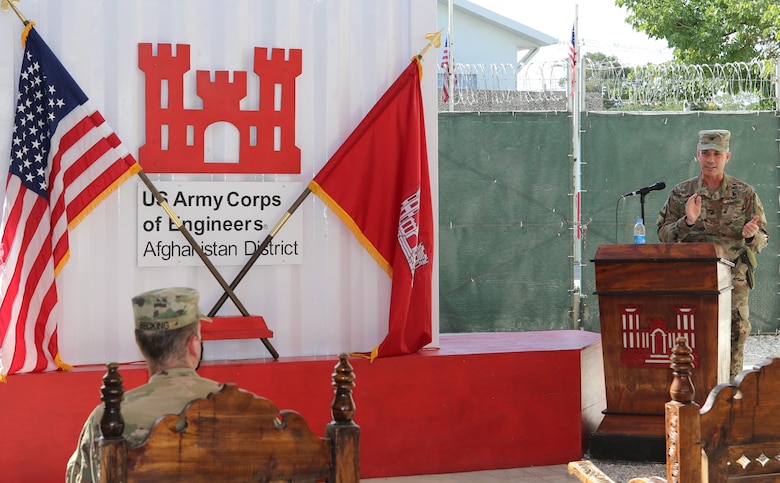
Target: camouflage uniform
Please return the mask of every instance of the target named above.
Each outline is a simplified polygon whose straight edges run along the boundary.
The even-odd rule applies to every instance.
[[[724,174],[724,178],[719,188],[712,190],[707,188],[700,177],[692,178],[675,186],[660,213],[658,219],[658,237],[661,242],[703,242],[714,243],[726,250],[728,259],[736,264],[732,271],[732,288],[731,366],[730,371],[732,381],[742,369],[744,358],[744,346],[751,329],[748,302],[749,289],[746,279],[747,266],[741,257],[747,246],[756,253],[768,245],[768,235],[766,231],[766,219],[763,207],[753,187],[742,181]],[[692,227],[687,225],[685,207],[687,199],[695,193],[701,196],[701,215]],[[755,215],[759,215],[759,233],[751,240],[743,239],[742,228]]]
[[[221,384],[199,376],[192,368],[177,368],[154,374],[148,383],[127,392],[121,406],[121,410],[125,423],[123,435],[130,446],[136,446],[145,440],[154,421],[163,414],[179,414],[186,404],[194,399],[201,398],[221,389]],[[67,482],[91,482],[96,480],[97,476],[93,471],[98,466],[90,459],[98,454],[94,446],[100,436],[99,424],[103,413],[103,406],[101,405],[94,409],[84,425],[80,435],[78,445],[67,466]]]
[[[222,384],[199,376],[192,367],[170,367],[154,374],[146,384],[126,392],[120,409],[125,423],[123,436],[131,447],[141,444],[148,435],[152,425],[159,416],[166,414],[179,414],[186,404],[195,399],[201,398],[222,388]],[[189,288],[172,288],[146,292],[133,298],[132,302],[136,329],[149,333],[177,330],[199,321],[211,321],[198,310],[198,292]],[[100,405],[93,410],[82,429],[77,447],[67,464],[66,482],[91,482],[97,480],[97,441],[101,434],[99,427],[104,407]]]

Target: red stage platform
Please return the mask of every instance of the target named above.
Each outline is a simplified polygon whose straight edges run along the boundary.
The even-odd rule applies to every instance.
[[[600,335],[571,330],[538,332],[441,335],[440,349],[423,350],[418,354],[367,361],[357,358],[351,360],[357,377],[354,397],[357,407],[355,420],[361,427],[361,474],[364,478],[562,464],[583,458],[583,442],[598,424],[604,404]],[[102,367],[90,366],[63,373],[32,374],[9,376],[7,384],[0,384],[0,414],[3,436],[0,440],[0,473],[3,481],[62,481],[66,463],[75,446],[83,421],[95,405],[99,404]],[[330,376],[337,357],[288,358],[204,364],[199,372],[205,377],[236,384],[273,400],[280,409],[296,409],[309,421],[314,431],[323,436],[333,394]],[[121,368],[126,390],[142,384],[147,378],[144,366],[136,365]]]

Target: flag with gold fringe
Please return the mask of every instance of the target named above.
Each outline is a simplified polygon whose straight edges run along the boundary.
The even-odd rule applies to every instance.
[[[23,39],[25,49],[21,67],[4,207],[0,247],[0,380],[10,374],[47,371],[67,367],[59,359],[57,328],[62,311],[58,309],[57,277],[69,258],[68,233],[96,206],[122,183],[142,169],[30,23],[25,29]]]
[[[433,222],[424,117],[420,85],[421,67],[416,57],[380,99],[337,151],[309,184],[309,189],[320,197],[344,222],[392,280],[387,336],[371,353],[370,358],[400,355],[416,352],[432,341],[431,314],[432,300]]]

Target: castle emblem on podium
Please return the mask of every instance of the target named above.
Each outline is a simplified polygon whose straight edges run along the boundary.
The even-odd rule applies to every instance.
[[[249,83],[246,71],[233,71],[232,81],[228,71],[213,72],[196,70],[195,91],[203,107],[185,107],[185,75],[190,69],[190,44],[176,44],[175,55],[171,44],[158,44],[154,55],[151,43],[140,43],[138,47],[138,67],[145,74],[146,142],[139,150],[139,160],[145,171],[152,173],[201,173],[300,174],[301,153],[295,142],[296,79],[301,73],[302,53],[300,49],[270,49],[255,47],[253,71],[259,78],[257,106],[241,106],[247,96]]]
[[[656,317],[649,319],[646,324],[641,324],[641,306],[635,305],[620,306],[622,347],[621,364],[628,367],[659,367],[668,368],[672,351],[678,337],[685,337],[693,352],[694,361],[697,361],[695,325],[695,308],[690,306],[674,306],[674,324],[669,328],[669,318]]]

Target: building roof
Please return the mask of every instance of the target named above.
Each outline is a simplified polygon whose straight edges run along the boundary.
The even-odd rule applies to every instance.
[[[481,6],[475,4],[467,0],[452,0],[454,9],[460,11],[505,30],[517,38],[519,48],[532,49],[556,44],[558,42],[556,38],[508,18]],[[438,3],[448,5],[449,0],[438,0]]]

